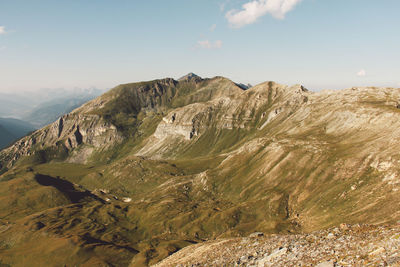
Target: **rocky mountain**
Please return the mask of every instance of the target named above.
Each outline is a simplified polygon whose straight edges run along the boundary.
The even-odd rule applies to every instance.
[[[191,73],[186,74],[188,75],[182,76],[182,77],[177,80],[179,81],[196,81],[198,82],[202,80],[203,79],[199,76],[191,72]]]
[[[42,265],[121,266],[141,266],[154,264],[189,245],[222,238],[245,236],[258,231],[268,234],[302,234],[337,226],[344,223],[395,224],[399,219],[400,158],[397,147],[400,141],[400,111],[397,107],[400,96],[400,90],[392,88],[354,88],[338,91],[310,92],[301,85],[287,86],[272,82],[261,83],[246,90],[224,77],[204,79],[192,73],[177,80],[169,78],[152,81],[120,85],[26,137],[0,152],[0,254],[3,264],[22,267],[34,260]]]
[[[23,120],[31,122],[35,127],[40,128],[57,120],[61,116],[70,112],[76,108],[87,102],[91,100],[96,97],[93,95],[83,95],[83,96],[59,98],[60,99],[54,99],[50,101],[42,103],[32,109],[26,114],[23,116]]]

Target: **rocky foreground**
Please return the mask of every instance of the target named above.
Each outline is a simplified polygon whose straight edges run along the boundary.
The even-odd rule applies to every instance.
[[[261,233],[256,233],[244,238],[234,238],[210,241],[205,243],[193,245],[185,248],[154,266],[160,267],[175,266],[315,266],[322,267],[345,266],[400,266],[400,224],[392,226],[351,225],[343,224],[338,227],[300,235],[265,235]]]

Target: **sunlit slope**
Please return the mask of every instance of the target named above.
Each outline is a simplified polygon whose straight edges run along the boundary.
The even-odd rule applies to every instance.
[[[257,231],[272,233],[312,231],[346,222],[389,223],[399,220],[399,156],[397,149],[399,142],[400,110],[396,108],[400,93],[396,88],[361,88],[313,93],[299,85],[287,86],[268,81],[245,91],[226,78],[201,79],[197,76],[187,76],[180,80],[166,79],[140,83],[121,85],[0,152],[2,171],[0,178],[0,223],[0,252],[2,263],[20,266],[35,258],[42,264],[68,263],[82,265],[139,266],[156,262],[187,245],[218,237],[244,235]],[[41,246],[33,245],[36,240],[41,240]]]

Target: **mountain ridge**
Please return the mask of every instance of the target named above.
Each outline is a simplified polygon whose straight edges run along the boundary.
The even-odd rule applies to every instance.
[[[256,231],[271,233],[304,233],[336,226],[342,223],[395,223],[400,217],[398,212],[400,177],[400,160],[396,148],[400,138],[397,102],[400,97],[399,88],[351,88],[340,91],[312,92],[300,85],[287,86],[272,82],[265,82],[244,90],[228,79],[219,76],[195,82],[188,80],[178,81],[170,78],[121,85],[65,115],[53,123],[20,140],[10,147],[0,152],[0,189],[0,222],[6,230],[0,233],[4,241],[15,237],[19,242],[0,245],[4,249],[7,263],[24,265],[16,256],[34,237],[59,246],[54,258],[59,263],[81,264],[85,263],[112,264],[118,266],[140,266],[153,264],[188,245],[218,238],[244,236]],[[68,185],[65,190],[73,194],[88,192],[96,197],[83,198],[73,204],[59,185]],[[41,262],[46,263],[44,256],[54,253],[42,246]],[[94,251],[90,257],[77,257],[88,250]],[[46,177],[46,185],[38,183],[37,177]],[[29,229],[29,233],[24,237],[19,233]],[[38,256],[37,252],[32,252],[26,258]],[[68,252],[63,257],[60,251],[67,248]]]

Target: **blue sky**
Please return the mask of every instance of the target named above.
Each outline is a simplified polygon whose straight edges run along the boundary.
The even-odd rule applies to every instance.
[[[87,87],[110,88],[117,84],[166,77],[178,78],[189,72],[194,72],[204,77],[225,76],[237,82],[256,84],[263,81],[272,80],[286,84],[300,83],[313,90],[327,89],[338,89],[355,86],[385,86],[400,87],[400,1],[396,0],[223,0],[149,0],[145,1],[127,0],[51,0],[0,0],[0,91],[20,91],[44,88],[62,88]]]

